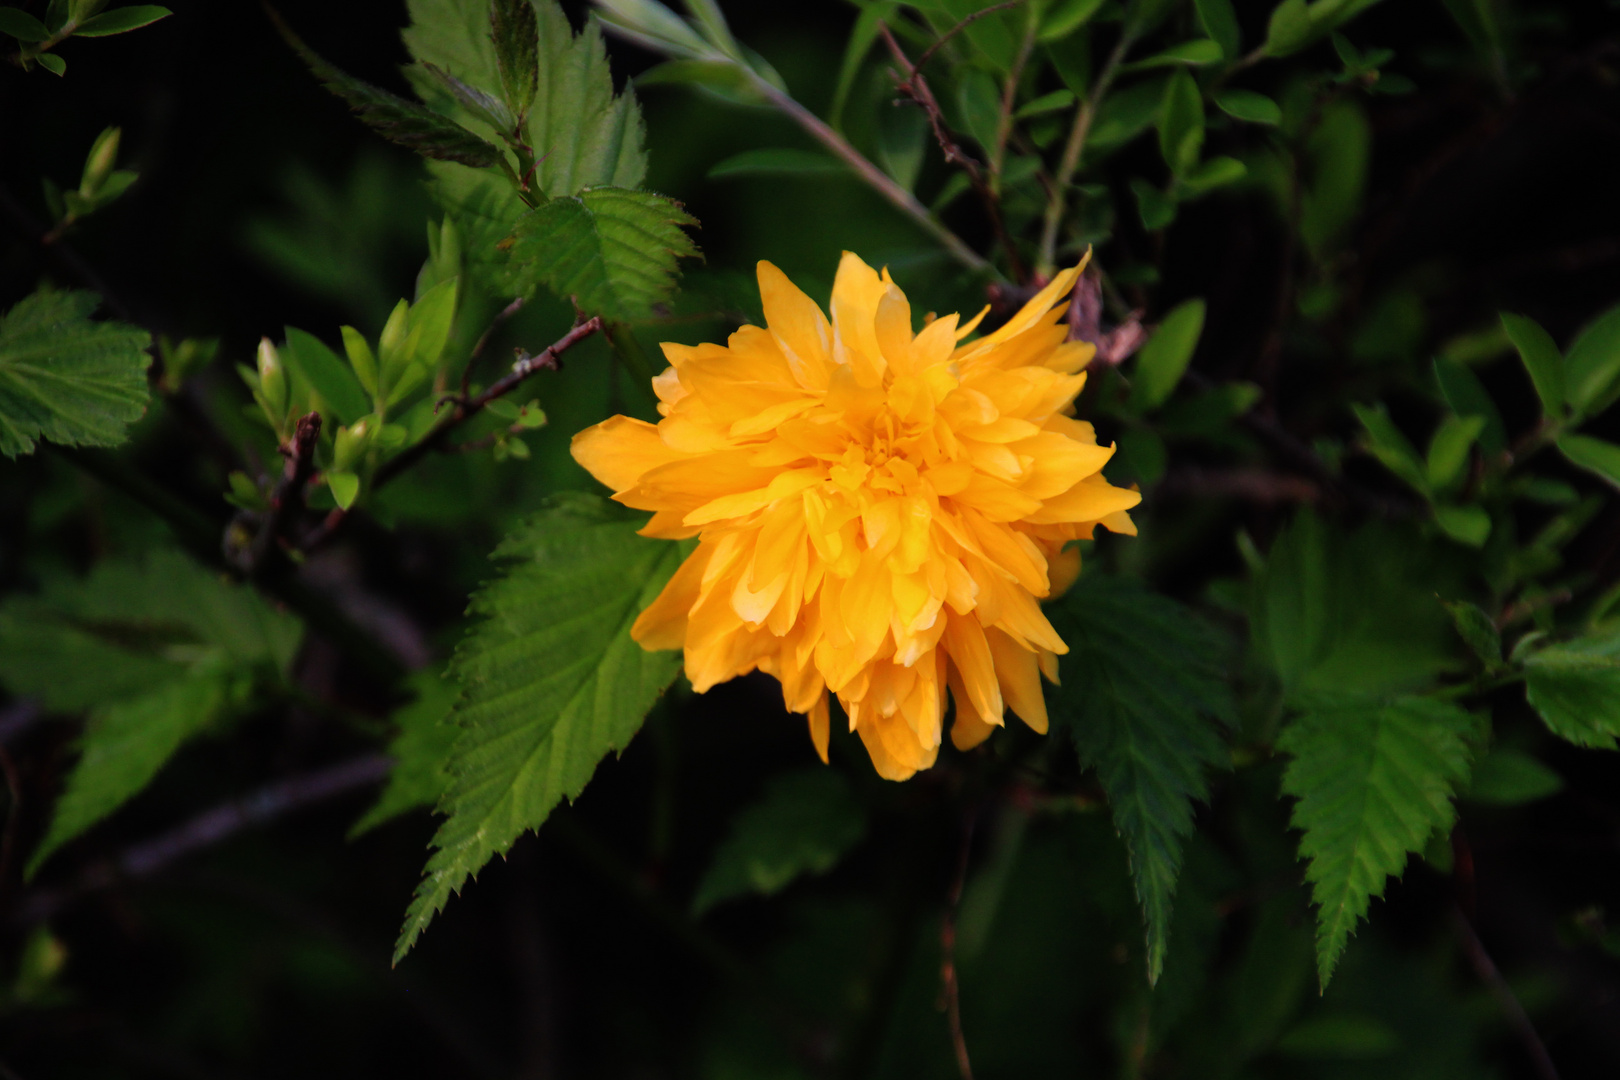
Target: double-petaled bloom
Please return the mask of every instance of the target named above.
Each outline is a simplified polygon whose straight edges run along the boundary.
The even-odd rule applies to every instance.
[[[624,504],[654,513],[642,534],[667,539],[699,538],[698,545],[631,630],[643,648],[684,649],[686,672],[698,692],[757,668],[779,679],[788,710],[808,714],[812,741],[825,761],[830,719],[829,694],[836,694],[881,775],[897,781],[933,764],[941,742],[948,687],[955,706],[952,742],[964,749],[983,741],[1009,708],[1039,733],[1048,727],[1040,674],[1057,681],[1057,655],[1068,650],[1041,611],[1039,600],[1067,587],[1079,570],[1078,552],[1066,543],[1091,536],[1096,526],[1134,534],[1127,512],[1139,494],[1109,484],[1100,473],[1113,448],[1098,445],[1091,425],[1069,416],[1094,347],[1066,340],[1060,306],[1081,270],[1063,271],[999,330],[972,340],[980,316],[959,327],[956,314],[930,320],[916,333],[909,301],[889,277],[846,252],[833,287],[831,318],[769,262],[757,266],[766,327],[743,326],[724,345],[663,345],[670,367],[653,380],[662,418],[656,425],[618,415],[575,436],[572,454]]]

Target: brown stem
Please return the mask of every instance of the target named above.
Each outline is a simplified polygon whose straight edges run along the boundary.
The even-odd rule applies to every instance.
[[[315,452],[322,424],[319,412],[310,412],[297,420],[293,438],[282,451],[286,458],[282,476],[270,497],[270,512],[266,515],[252,546],[249,570],[254,573],[262,570],[266,556],[304,507],[304,491],[315,470]]]
[[[252,826],[268,824],[296,810],[337,797],[381,781],[391,768],[391,760],[381,753],[369,753],[320,770],[282,780],[213,807],[172,830],[132,845],[111,859],[88,866],[73,884],[58,890],[42,890],[25,897],[16,918],[25,925],[41,921],[80,896],[112,885],[119,881],[149,878],[184,857],[215,845]]]
[[[1009,269],[1016,280],[1025,280],[1025,270],[1003,222],[998,199],[976,160],[964,151],[944,120],[943,114],[929,85],[917,65],[913,65],[887,26],[880,22],[879,31],[893,57],[905,72],[905,76],[895,75],[896,90],[923,108],[947,164],[959,166],[984,204],[999,244],[1007,255]]]
[[[422,439],[382,465],[373,478],[373,489],[379,488],[398,475],[416,464],[422,457],[443,446],[451,432],[484,409],[490,402],[510,392],[536,371],[554,370],[559,366],[558,357],[574,345],[602,329],[601,318],[595,316],[575,326],[564,336],[537,355],[521,354],[510,372],[475,397],[458,399],[451,414],[437,425]]]
[[[1452,915],[1453,927],[1468,959],[1475,972],[1491,993],[1529,1056],[1534,1071],[1539,1080],[1559,1080],[1559,1073],[1527,1013],[1485,948],[1472,924],[1460,909],[1454,909]]]
[[[972,1069],[961,1021],[959,983],[956,965],[956,925],[968,870],[970,853],[977,815],[976,810],[970,810],[965,816],[957,868],[953,879],[941,928],[941,964],[942,986],[954,1052],[961,1080],[972,1080]]]
[[[470,380],[473,370],[492,336],[507,321],[521,311],[526,302],[524,297],[517,297],[498,313],[478,339],[470,353],[464,369],[460,385],[460,394],[464,399],[470,394]]]

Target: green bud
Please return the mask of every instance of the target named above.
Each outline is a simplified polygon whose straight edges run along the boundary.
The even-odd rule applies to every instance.
[[[267,336],[260,341],[257,359],[259,386],[263,402],[272,424],[279,431],[286,417],[288,402],[288,390],[286,373],[275,346]]]
[[[373,429],[365,418],[346,428],[338,428],[334,441],[334,468],[340,471],[352,471],[371,442]]]
[[[115,166],[121,138],[121,129],[117,127],[108,127],[98,136],[87,157],[78,193],[86,199],[93,199]]]

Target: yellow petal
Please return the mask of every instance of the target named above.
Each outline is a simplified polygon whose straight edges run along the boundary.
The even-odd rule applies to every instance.
[[[679,455],[663,444],[655,425],[620,415],[575,434],[571,442],[571,452],[574,459],[604,485],[617,492],[632,488],[647,471],[677,459]]]

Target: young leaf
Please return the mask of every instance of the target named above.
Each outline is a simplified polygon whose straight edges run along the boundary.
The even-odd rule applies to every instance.
[[[1235,119],[1253,123],[1276,125],[1281,121],[1281,110],[1274,100],[1264,95],[1252,91],[1237,89],[1226,89],[1216,93],[1214,100],[1217,107]]]
[[[1443,605],[1450,614],[1459,635],[1487,669],[1496,669],[1502,665],[1502,645],[1499,631],[1489,616],[1476,605],[1465,601],[1441,601]]]
[[[1387,877],[1401,873],[1408,854],[1422,850],[1430,836],[1448,829],[1454,819],[1453,792],[1467,780],[1469,759],[1467,739],[1475,724],[1467,713],[1453,704],[1412,696],[1384,700],[1347,695],[1316,697],[1279,737],[1277,747],[1293,757],[1283,774],[1282,790],[1297,799],[1291,823],[1304,831],[1299,850],[1310,861],[1306,872],[1318,910],[1317,956],[1320,981],[1325,988],[1349,938],[1366,912],[1371,898],[1382,894]]]
[[[100,302],[93,293],[39,290],[0,317],[0,452],[9,457],[31,452],[39,438],[67,445],[112,446],[124,441],[126,428],[144,413],[149,394],[145,372],[150,362],[150,335],[142,329],[116,322],[93,322],[88,318]]]
[[[169,9],[155,5],[134,5],[103,12],[80,24],[74,32],[74,36],[95,38],[125,33],[151,24],[172,14]]]
[[[501,152],[497,147],[443,115],[351,76],[332,65],[312,50],[272,13],[282,35],[324,86],[347,103],[361,120],[387,139],[429,158],[456,162],[477,168],[492,167],[502,161]]]
[[[56,53],[44,53],[35,57],[38,63],[47,70],[60,77],[65,75],[66,61]]]
[[[1549,646],[1532,653],[1524,660],[1527,698],[1553,734],[1580,746],[1615,750],[1620,734],[1620,633]]]
[[[1525,316],[1505,313],[1500,315],[1501,324],[1516,348],[1540,398],[1546,416],[1561,416],[1564,410],[1566,399],[1564,362],[1555,343],[1543,328]]]
[[[1184,840],[1193,828],[1193,803],[1207,797],[1206,770],[1220,763],[1225,752],[1217,720],[1228,721],[1234,713],[1228,687],[1223,683],[1220,643],[1198,618],[1178,604],[1125,579],[1088,573],[1046,613],[1071,651],[1061,661],[1062,684],[1048,693],[1052,719],[1072,737],[1084,762],[1097,771],[1127,850],[1146,929],[1148,975],[1156,981],[1165,960],[1174,893]]]
[[[572,195],[589,186],[610,185],[636,189],[647,171],[642,122],[633,93],[615,94],[601,34],[593,18],[577,36],[556,0],[537,0],[533,4],[536,16],[538,70],[535,93],[528,109],[525,137],[537,160],[534,178],[540,190],[551,196]],[[491,32],[491,7],[482,0],[408,0],[411,24],[402,35],[412,55],[419,61],[432,62],[473,87],[491,94],[502,94],[501,62]],[[423,75],[412,78],[426,100],[444,100],[444,92]],[[490,130],[469,114],[463,114],[475,130]]]
[[[1171,76],[1166,86],[1158,122],[1159,142],[1162,156],[1173,173],[1182,174],[1198,162],[1201,154],[1205,123],[1201,94],[1195,79],[1183,68],[1178,68]]]
[[[1436,523],[1448,537],[1467,546],[1478,548],[1483,546],[1491,533],[1492,523],[1489,513],[1483,508],[1476,505],[1466,506],[1443,504],[1434,504],[1433,509]]]
[[[697,248],[681,227],[696,223],[674,200],[649,192],[607,187],[586,189],[577,196],[553,199],[523,217],[517,225],[510,254],[516,276],[526,292],[543,282],[561,297],[573,296],[583,310],[612,319],[640,317],[674,291],[677,259],[697,255]]]
[[[1567,391],[1570,404],[1578,414],[1593,414],[1607,407],[1620,380],[1620,306],[1609,310],[1583,331],[1570,348],[1566,361]]]
[[[83,833],[146,787],[181,744],[216,721],[228,705],[230,684],[226,672],[216,664],[203,665],[141,696],[116,701],[93,711],[80,743],[81,755],[68,779],[64,793],[55,808],[47,834],[26,865],[25,875],[31,877],[43,862],[63,844]]]
[[[800,876],[821,874],[832,868],[863,836],[866,824],[861,806],[840,773],[822,766],[774,777],[761,799],[738,814],[728,835],[699,884],[691,906],[694,914],[701,914],[718,903],[751,893],[768,896],[777,893]]]
[[[504,99],[514,115],[521,120],[526,114],[537,92],[539,69],[539,31],[533,3],[529,0],[495,0],[490,6],[490,28]]]
[[[1442,356],[1434,360],[1434,372],[1443,397],[1452,411],[1459,417],[1478,417],[1484,421],[1477,438],[1481,451],[1489,457],[1500,456],[1507,448],[1506,430],[1499,411],[1472,371],[1459,362]]]
[[[1446,417],[1431,439],[1426,458],[1426,473],[1429,484],[1436,489],[1445,488],[1459,478],[1468,461],[1469,450],[1486,424],[1483,417],[1452,417]]]
[[[679,653],[648,653],[628,637],[638,613],[657,595],[681,558],[675,545],[649,541],[634,534],[639,522],[602,500],[578,496],[554,502],[501,544],[495,554],[502,571],[473,597],[470,612],[483,617],[458,649],[449,672],[462,689],[453,719],[460,731],[446,767],[452,779],[439,807],[448,818],[437,831],[425,878],[410,907],[394,956],[400,960],[451,896],[494,855],[504,853],[522,832],[539,828],[559,799],[577,797],[606,753],[623,748],[639,728],[645,714],[680,669]]]
[[[285,328],[286,344],[278,353],[279,358],[308,383],[322,404],[345,425],[351,424],[372,411],[367,395],[354,370],[317,338],[305,331],[290,326]]]
[[[1205,316],[1206,306],[1202,299],[1191,299],[1180,304],[1169,312],[1139,353],[1130,400],[1130,406],[1138,411],[1149,411],[1163,404],[1171,395],[1184,374],[1196,349]]]
[[[6,34],[23,43],[35,43],[47,40],[51,35],[45,25],[32,15],[18,8],[12,7],[0,7],[0,34]]]
[[[1568,434],[1557,439],[1557,447],[1567,460],[1603,479],[1613,486],[1620,487],[1620,446],[1597,438],[1578,434]]]
[[[1390,418],[1384,404],[1380,402],[1371,407],[1353,403],[1352,410],[1362,424],[1367,436],[1367,449],[1384,465],[1418,491],[1427,494],[1430,490],[1427,469],[1410,442]]]
[[[357,837],[384,823],[414,809],[434,806],[450,785],[447,767],[459,729],[449,721],[457,693],[456,685],[437,672],[414,675],[410,683],[417,696],[414,701],[397,711],[392,720],[397,731],[388,748],[394,763],[385,786],[376,803],[350,828],[349,839]]]
[[[1241,48],[1241,34],[1239,24],[1232,0],[1195,0],[1195,6],[1200,24],[1208,36],[1219,44],[1223,57],[1229,61],[1239,59]]]

